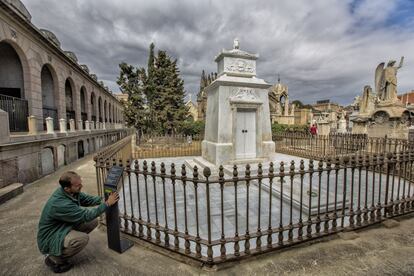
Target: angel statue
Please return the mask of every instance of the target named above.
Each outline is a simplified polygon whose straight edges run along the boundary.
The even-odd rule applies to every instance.
[[[381,63],[377,66],[375,74],[375,87],[379,100],[384,101],[397,101],[397,72],[403,65],[404,57],[401,57],[400,63],[398,67],[393,65],[397,62],[394,60],[390,60],[385,68],[384,67],[385,63]]]

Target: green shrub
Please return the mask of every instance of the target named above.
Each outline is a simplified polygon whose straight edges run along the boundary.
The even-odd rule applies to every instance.
[[[200,135],[204,133],[204,129],[205,125],[203,121],[197,121],[187,120],[182,123],[180,133],[186,135]]]
[[[287,132],[294,133],[308,133],[309,129],[310,128],[306,125],[288,125],[275,123],[273,124],[272,125],[272,133],[273,135],[282,134]]]

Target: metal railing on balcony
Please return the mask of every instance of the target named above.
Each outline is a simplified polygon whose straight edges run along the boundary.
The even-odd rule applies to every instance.
[[[392,152],[398,153],[414,149],[414,144],[409,142],[408,140],[388,138],[387,136],[381,138],[369,137],[363,134],[341,134],[319,135],[312,135],[304,133],[286,133],[282,134],[273,135],[273,139],[275,143],[276,152],[289,154],[303,157],[316,159],[339,156],[343,156],[356,153],[363,154],[376,154]]]
[[[211,175],[210,168],[205,168],[200,173],[197,167],[189,168],[184,165],[169,164],[132,160],[114,160],[96,157],[98,188],[102,196],[103,186],[108,171],[113,165],[124,166],[120,202],[122,231],[126,234],[164,249],[178,253],[210,266],[275,250],[346,230],[352,230],[378,223],[386,219],[414,211],[414,198],[413,173],[414,151],[407,151],[396,154],[355,155],[315,162],[311,160],[292,161],[288,163],[258,165],[254,167],[247,166],[219,167],[217,175]]]
[[[9,130],[12,132],[21,132],[28,131],[28,121],[27,117],[29,116],[28,109],[28,101],[23,99],[8,96],[4,95],[0,95],[0,109],[1,109],[8,113],[9,121]]]

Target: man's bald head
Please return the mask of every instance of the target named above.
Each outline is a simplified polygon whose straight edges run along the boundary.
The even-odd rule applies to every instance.
[[[80,176],[75,172],[71,171],[67,171],[60,177],[59,182],[59,184],[63,187],[61,188],[69,187],[67,188],[71,187],[72,184],[74,179],[80,179]]]

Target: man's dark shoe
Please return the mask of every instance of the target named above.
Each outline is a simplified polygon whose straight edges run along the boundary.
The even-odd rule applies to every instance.
[[[47,258],[46,256],[45,263],[48,267],[49,266],[54,273],[63,273],[69,270],[73,267],[73,264],[67,262],[60,264],[56,263],[48,256]]]

